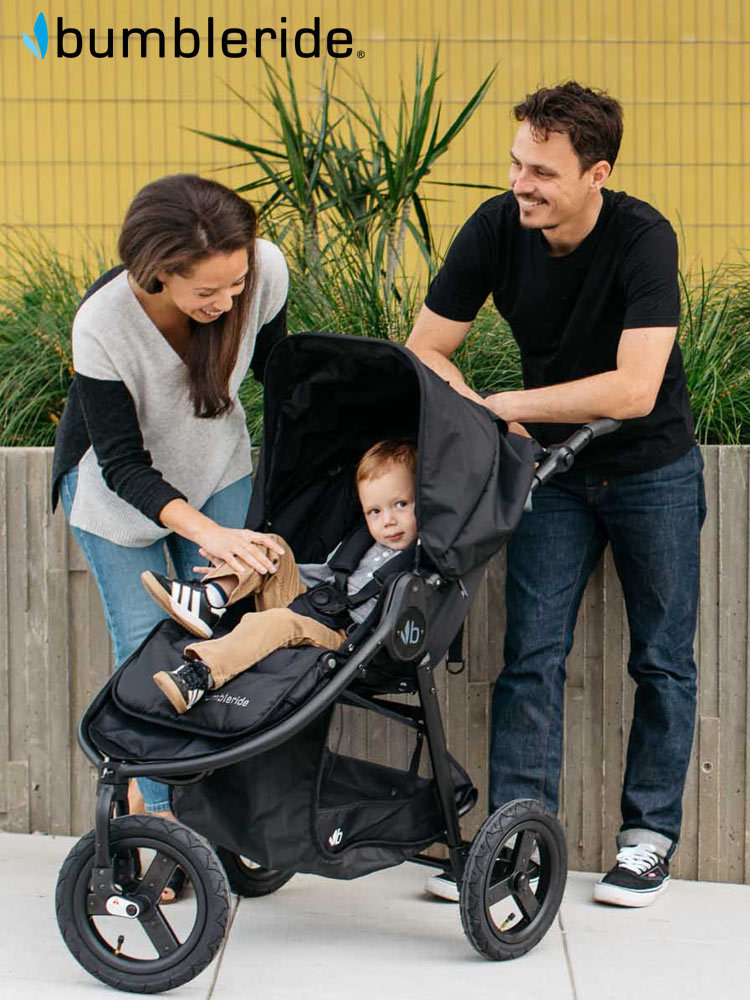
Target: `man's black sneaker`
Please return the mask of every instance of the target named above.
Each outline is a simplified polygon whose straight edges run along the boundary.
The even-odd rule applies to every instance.
[[[594,899],[599,902],[628,907],[644,907],[649,905],[669,887],[669,862],[658,855],[655,848],[649,844],[640,844],[635,846],[623,847],[616,856],[616,865],[594,886]]]
[[[183,581],[169,578],[159,573],[145,571],[140,575],[143,585],[150,595],[173,619],[177,621],[192,634],[205,639],[211,638],[215,624],[225,609],[212,607],[206,595],[206,585],[199,581],[191,580]]]
[[[213,680],[209,668],[201,660],[185,661],[181,666],[172,671],[160,671],[153,675],[153,679],[156,684],[165,695],[178,713],[182,714],[192,707],[202,698],[206,691],[214,687]]]

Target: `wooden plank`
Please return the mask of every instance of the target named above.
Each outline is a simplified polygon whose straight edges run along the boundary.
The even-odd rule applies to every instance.
[[[701,719],[719,717],[719,628],[718,613],[719,577],[718,448],[702,448],[705,466],[704,478],[708,514],[701,535],[701,564],[698,621],[695,644],[695,656],[698,666],[697,717],[695,734],[683,798],[683,819],[679,846],[672,863],[672,870],[677,878],[698,878],[704,860],[701,842],[703,821],[700,817],[706,813],[706,803],[701,800],[705,793],[700,768]]]
[[[69,633],[68,554],[68,530],[64,512],[59,504],[54,516],[48,504],[46,522],[48,628],[47,632],[49,680],[49,788],[50,832],[56,834],[70,834],[72,829],[72,803],[71,770],[77,749],[71,723],[70,691],[72,684],[70,673],[71,665]],[[51,476],[52,452],[47,451],[47,497]]]
[[[70,621],[72,641],[71,655],[74,682],[71,694],[71,726],[76,727],[79,719],[111,672],[113,660],[111,647],[99,595],[92,574],[77,571],[70,574],[71,617]],[[84,832],[92,826],[96,780],[95,771],[75,745],[72,775],[72,808],[74,833]]]
[[[604,866],[609,867],[608,863],[621,822],[620,805],[626,741],[625,733],[623,700],[624,696],[623,665],[623,598],[614,568],[610,549],[605,552],[603,574],[603,621],[604,629],[602,650],[604,719],[603,726],[604,750],[602,764],[605,777],[602,817],[602,831]]]
[[[407,733],[406,727],[394,722],[388,722],[388,765],[395,768],[403,768],[408,766],[408,756]],[[409,702],[408,696],[394,696],[393,700],[401,702]]]
[[[31,818],[31,830],[50,830],[49,785],[50,749],[48,740],[50,708],[49,703],[48,617],[46,575],[47,571],[45,525],[47,477],[46,457],[42,449],[29,449],[27,453],[27,481],[26,496],[27,518],[27,556],[29,571],[28,605],[25,638],[26,652],[24,668],[27,673],[28,711],[28,748]]]
[[[488,626],[486,635],[488,666],[488,680],[493,681],[497,678],[503,665],[503,645],[505,630],[505,587],[506,551],[504,547],[497,557],[493,558],[488,566],[487,577],[487,604]]]
[[[745,721],[745,832],[744,855],[744,883],[750,882],[750,679],[750,533],[749,533],[746,556],[746,565],[748,566],[745,611],[745,631],[747,640],[745,646],[745,666],[743,672],[745,680],[745,706],[746,710]],[[750,450],[745,450],[745,471],[742,482],[747,498],[747,507],[750,511]]]
[[[582,819],[583,799],[583,775],[582,771],[584,740],[584,681],[585,677],[584,656],[585,606],[581,607],[573,646],[567,658],[565,670],[563,753],[560,788],[560,811],[568,842],[569,862],[571,869],[580,870],[582,863],[583,839]]]
[[[382,716],[374,712],[367,712],[367,759],[383,765],[387,765],[387,737],[388,721]]]
[[[468,737],[467,702],[468,698],[467,685],[467,670],[465,669],[459,674],[446,674],[445,686],[446,692],[445,729],[448,748],[457,760],[465,767],[468,757]]]
[[[8,803],[6,825],[7,832],[16,833],[31,833],[30,816],[30,799],[29,792],[30,784],[28,760],[15,760],[8,763],[7,768]]]
[[[469,736],[466,768],[479,792],[477,807],[467,816],[464,832],[464,836],[473,836],[487,815],[489,810],[488,787],[489,727],[489,700],[487,683],[468,683],[467,688],[467,727]]]
[[[478,586],[471,605],[471,610],[465,620],[464,635],[464,652],[467,657],[468,665],[468,679],[470,683],[484,682],[490,678],[490,665],[488,661],[487,639],[488,633],[488,597],[487,572],[485,571]]]
[[[720,755],[721,721],[718,717],[703,717],[699,719],[697,743],[699,747],[698,760],[699,808],[698,863],[695,877],[703,881],[717,881],[719,876],[720,834]]]
[[[28,709],[25,635],[28,603],[27,517],[26,502],[26,453],[24,449],[7,449],[6,454],[7,518],[8,546],[6,566],[12,568],[13,586],[8,588],[7,601],[8,610],[7,623],[8,634],[9,690],[9,760],[19,763],[28,759]]]
[[[582,770],[581,870],[596,871],[603,869],[606,863],[603,853],[602,822],[605,775],[602,770],[603,750],[603,620],[604,611],[603,567],[601,561],[590,578],[584,601],[584,615],[580,629],[584,647]]]
[[[720,529],[719,614],[720,686],[719,695],[721,727],[720,773],[722,777],[723,807],[720,822],[722,837],[719,869],[721,881],[741,882],[745,875],[746,757],[737,749],[746,745],[747,652],[748,576],[748,522],[750,518],[746,489],[747,461],[745,448],[724,446],[719,452],[719,507]]]
[[[583,863],[583,793],[584,713],[584,691],[582,685],[567,685],[565,696],[565,727],[560,809],[567,840],[569,866],[574,870],[581,870]]]
[[[8,507],[7,456],[5,449],[0,449],[0,614],[5,625],[0,630],[0,814],[6,814],[8,801],[8,776],[7,767],[10,757],[10,715],[11,711],[10,690],[9,612],[8,601],[8,585],[11,568],[9,557]]]
[[[700,714],[712,717],[719,716],[719,619],[718,615],[720,587],[719,572],[719,448],[702,448],[705,466],[704,479],[706,493],[707,513],[701,535],[701,564],[699,602],[699,627],[696,644],[696,650],[699,667],[698,683]]]
[[[81,716],[88,704],[87,699],[88,693],[86,680],[88,648],[88,599],[89,581],[87,572],[70,571],[68,580],[69,606],[69,655],[71,674],[70,703],[70,722],[71,728]],[[88,796],[89,770],[93,770],[81,753],[72,749],[71,774],[71,821],[74,835],[84,833],[93,824],[93,812]]]
[[[47,584],[49,689],[48,737],[49,759],[48,765],[49,833],[64,835],[71,833],[71,768],[74,754],[79,755],[71,724],[70,685],[70,664],[68,634],[68,574],[65,568],[48,570]]]

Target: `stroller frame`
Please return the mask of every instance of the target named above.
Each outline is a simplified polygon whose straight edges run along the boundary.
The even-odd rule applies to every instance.
[[[228,879],[208,841],[186,826],[150,816],[128,816],[128,780],[137,777],[159,778],[175,785],[190,784],[210,772],[236,764],[281,745],[300,732],[337,701],[382,653],[409,670],[409,691],[418,693],[419,705],[379,702],[377,690],[353,701],[407,721],[428,744],[434,785],[443,819],[443,834],[432,841],[447,846],[450,863],[418,853],[411,859],[451,872],[457,881],[462,925],[472,945],[488,959],[503,960],[522,956],[540,941],[557,915],[567,875],[565,840],[558,820],[534,800],[515,800],[492,813],[471,843],[462,838],[460,816],[476,802],[475,788],[458,804],[428,645],[427,605],[430,594],[448,583],[437,571],[418,567],[392,577],[385,585],[379,622],[358,646],[350,639],[337,651],[323,651],[319,658],[328,680],[302,705],[281,721],[220,750],[180,760],[155,760],[140,763],[107,758],[93,743],[88,726],[108,695],[109,685],[102,690],[82,717],[77,736],[83,751],[99,772],[94,829],[73,848],[61,871],[56,896],[58,922],[69,949],[90,973],[116,988],[145,993],[159,992],[189,981],[210,962],[222,944],[229,914]],[[197,929],[181,943],[160,911],[162,891],[178,866],[186,872],[196,889]],[[539,451],[531,491],[573,464],[575,454],[594,438],[617,429],[619,422],[606,419],[587,423],[563,444]],[[140,923],[158,954],[157,960],[121,959],[122,935],[113,949],[92,926],[97,917],[116,917]],[[260,869],[250,878],[232,880],[231,868],[241,857],[218,851],[233,887],[242,895],[255,896],[274,891],[292,876],[290,872]],[[491,906],[511,897],[519,913],[498,925],[492,916]],[[141,872],[141,846],[157,852],[146,873]]]

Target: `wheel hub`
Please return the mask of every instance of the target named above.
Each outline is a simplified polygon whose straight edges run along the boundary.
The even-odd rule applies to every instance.
[[[105,908],[107,913],[114,916],[124,917],[128,919],[136,919],[140,916],[142,911],[139,903],[121,896],[111,896],[106,901]]]

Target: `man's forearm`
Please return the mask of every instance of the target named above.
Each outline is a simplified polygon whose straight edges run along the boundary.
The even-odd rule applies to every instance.
[[[496,413],[507,421],[538,423],[581,423],[594,419],[605,417],[622,420],[647,415],[653,407],[654,402],[645,389],[622,372],[615,370],[564,383],[535,389],[504,392],[488,397],[486,404]]]
[[[454,390],[477,403],[483,404],[484,400],[473,390],[467,384],[458,368],[438,350],[429,348],[422,348],[415,350],[411,348],[426,366],[433,370],[437,375],[449,383]]]

